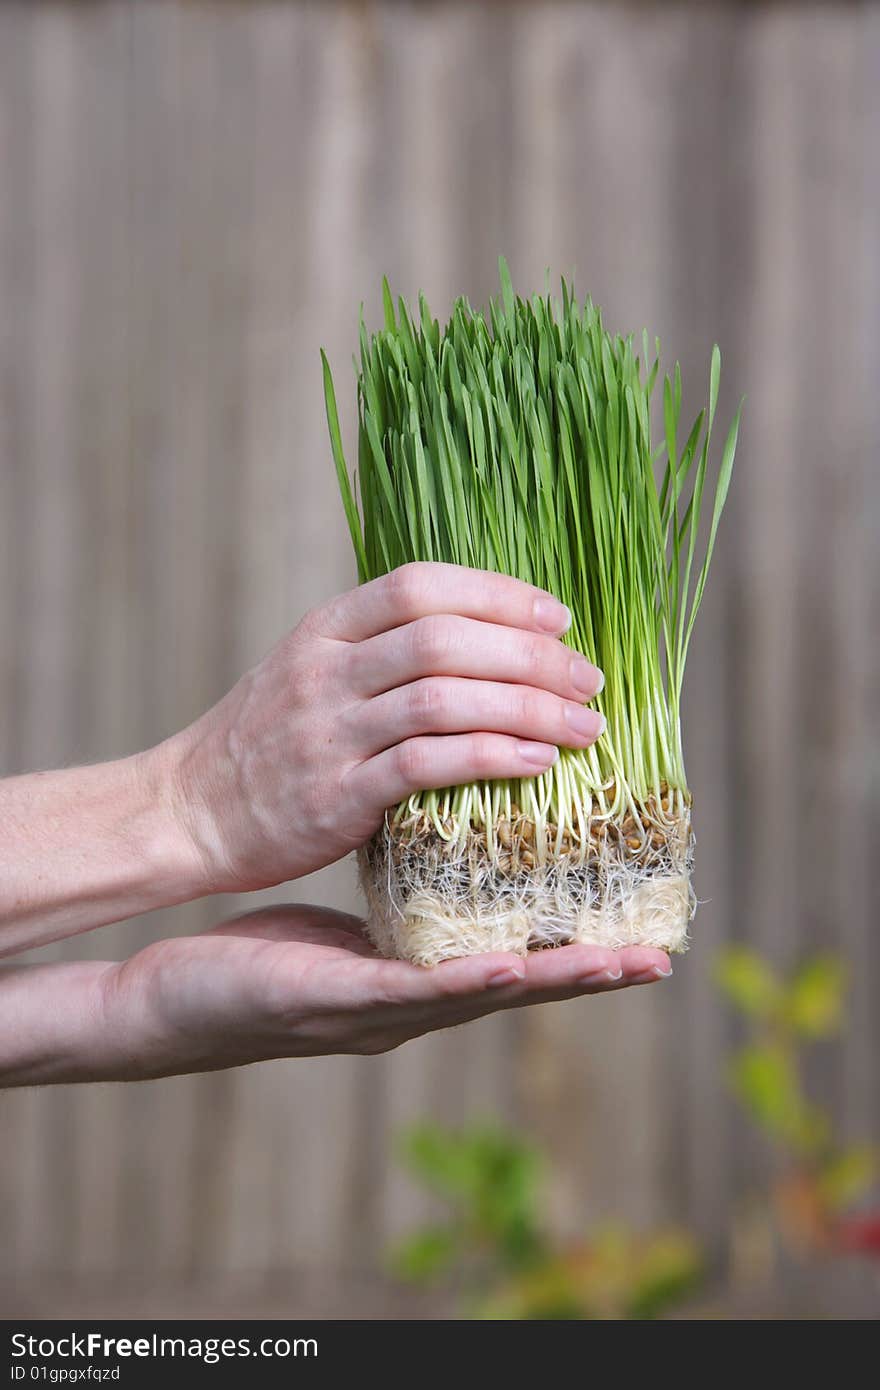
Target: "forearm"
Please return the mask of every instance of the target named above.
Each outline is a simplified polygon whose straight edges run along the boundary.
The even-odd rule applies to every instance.
[[[36,966],[0,967],[0,1089],[72,1081],[107,1078],[110,1050],[104,1008],[104,979],[115,966],[104,962],[75,962]]]
[[[189,900],[208,891],[195,848],[191,845],[176,810],[167,762],[161,748],[146,754],[107,763],[59,771],[41,772],[0,781],[0,957],[153,909]]]
[[[253,991],[252,969],[253,953],[248,944],[219,938],[220,952],[211,934],[155,942],[123,961],[84,961],[0,966],[0,1090],[54,1084],[142,1080],[240,1065],[272,1054],[271,1031],[259,1023],[262,983]]]

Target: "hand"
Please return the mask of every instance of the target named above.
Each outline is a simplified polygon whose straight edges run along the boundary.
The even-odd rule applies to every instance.
[[[293,905],[269,908],[229,921],[200,936],[160,941],[121,963],[81,962],[0,970],[0,1085],[30,1085],[61,1081],[128,1080],[236,1066],[273,1058],[343,1053],[370,1054],[387,1051],[414,1037],[504,1009],[613,990],[660,979],[671,972],[665,953],[644,947],[617,951],[578,945],[534,953],[526,959],[500,953],[449,961],[430,970],[378,958],[363,936],[358,919],[330,910]]]
[[[567,609],[548,594],[512,578],[448,565],[414,563],[348,593],[313,611],[209,713],[156,752],[169,761],[181,819],[201,857],[208,891],[248,891],[292,879],[337,860],[366,841],[381,823],[385,810],[413,792],[484,779],[535,776],[554,762],[557,746],[586,747],[601,734],[601,716],[583,706],[602,686],[601,672],[558,640],[570,623]]]

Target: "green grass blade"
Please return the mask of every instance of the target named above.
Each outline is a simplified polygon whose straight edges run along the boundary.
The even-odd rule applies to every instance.
[[[342,443],[335,392],[329,363],[323,348],[321,352],[326,413],[333,457],[344,510],[357,560],[359,576],[362,581],[368,575],[366,555],[357,507],[352,489]]]

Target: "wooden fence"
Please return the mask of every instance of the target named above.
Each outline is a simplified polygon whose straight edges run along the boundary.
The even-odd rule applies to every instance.
[[[725,1098],[723,1071],[733,1027],[711,981],[720,944],[749,940],[784,965],[817,944],[846,953],[853,979],[846,1041],[827,1049],[815,1076],[849,1135],[878,1133],[880,1036],[877,1023],[878,585],[875,555],[880,511],[880,10],[870,5],[107,2],[0,5],[0,756],[4,772],[110,757],[151,744],[203,710],[312,603],[354,580],[326,442],[317,348],[324,344],[338,370],[350,439],[354,391],[344,387],[361,298],[375,322],[382,273],[409,296],[422,287],[441,314],[458,291],[484,302],[505,250],[519,285],[541,288],[546,268],[575,273],[617,327],[656,330],[682,363],[689,401],[702,400],[712,340],[724,349],[723,414],[748,394],[741,455],[686,687],[686,749],[697,809],[699,910],[693,951],[667,986],[493,1019],[376,1059],[329,1059],[140,1085],[38,1090],[0,1097],[0,1289],[5,1316],[87,1309],[385,1313],[398,1305],[369,1276],[386,1245],[423,1213],[423,1200],[395,1166],[393,1137],[416,1117],[498,1116],[539,1139],[559,1169],[549,1216],[564,1231],[598,1219],[691,1223],[722,1270],[768,1161]],[[234,905],[213,902],[107,929],[45,955],[118,955],[159,934],[200,928]],[[784,1292],[800,1307],[867,1311],[865,1274],[837,1268],[835,1276]],[[347,907],[357,900],[347,864],[286,893]]]

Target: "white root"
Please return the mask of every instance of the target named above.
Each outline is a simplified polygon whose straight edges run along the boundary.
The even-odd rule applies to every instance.
[[[587,856],[570,853],[540,863],[527,851],[512,869],[488,850],[485,837],[472,832],[453,845],[432,831],[407,835],[386,824],[359,855],[361,880],[368,904],[368,931],[379,953],[429,967],[447,959],[492,951],[512,951],[522,956],[532,949],[578,942],[601,945],[613,949],[631,945],[651,946],[674,952],[685,952],[696,900],[690,882],[693,843],[688,808],[665,826],[661,844],[656,836],[648,854],[632,853],[625,844],[605,838],[591,844]]]

